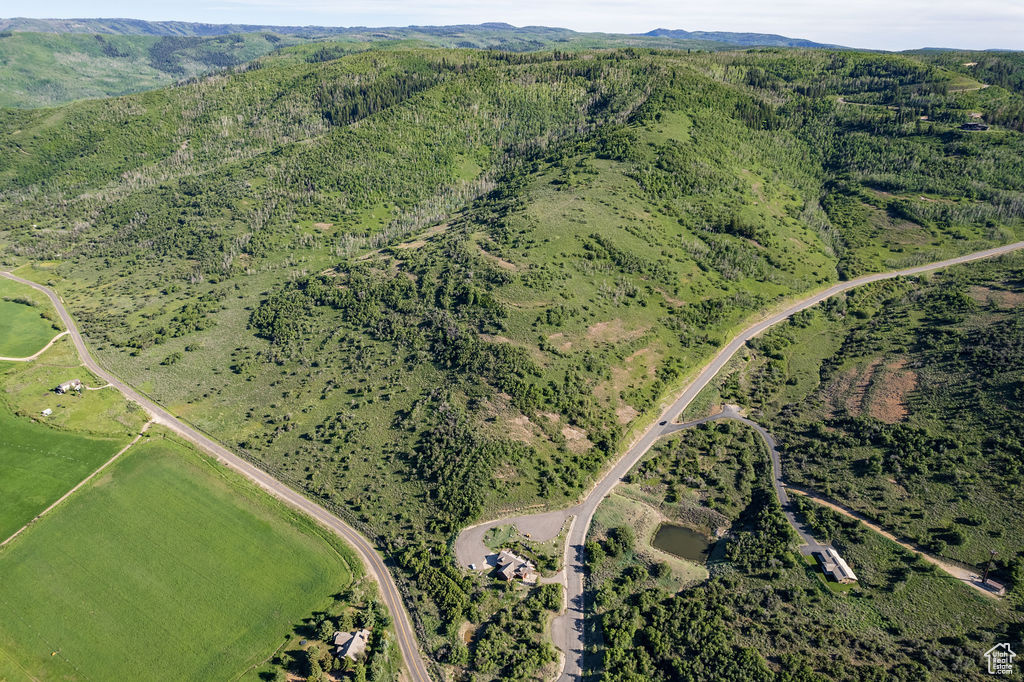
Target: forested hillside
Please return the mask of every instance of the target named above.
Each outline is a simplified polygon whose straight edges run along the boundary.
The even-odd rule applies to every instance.
[[[297,42],[297,38],[267,33],[208,37],[33,33],[2,31],[0,35],[0,107],[43,107],[86,98],[117,96],[167,85],[176,81],[245,63],[279,48]]]
[[[626,441],[634,428],[747,318],[796,294],[862,273],[927,262],[1019,239],[1024,230],[1024,136],[1011,118],[976,133],[959,128],[995,101],[1020,106],[1021,93],[913,57],[842,52],[768,50],[693,54],[635,49],[536,53],[406,48],[397,46],[345,55],[347,45],[301,44],[227,73],[141,94],[38,110],[0,110],[0,245],[6,265],[33,264],[21,271],[60,290],[101,362],[175,412],[356,523],[395,559],[428,653],[444,664],[488,677],[528,678],[550,661],[550,651],[533,645],[551,601],[546,593],[512,605],[510,595],[456,569],[447,545],[461,527],[514,508],[571,503]],[[459,632],[467,619],[484,636],[466,643]],[[518,645],[493,645],[499,631]]]
[[[644,35],[578,33],[568,29],[541,27],[519,27],[498,23],[476,25],[370,28],[271,26],[177,22],[154,22],[130,19],[14,19],[0,19],[0,107],[44,107],[87,98],[115,96],[148,90],[188,78],[237,67],[286,46],[312,41],[317,45],[304,58],[321,61],[373,48],[402,47],[474,48],[518,52],[558,49],[577,51],[597,48],[630,47],[689,49],[724,49],[741,45],[815,44],[772,35],[716,33],[654,32]]]

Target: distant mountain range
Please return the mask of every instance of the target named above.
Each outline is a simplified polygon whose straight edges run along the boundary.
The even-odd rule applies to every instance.
[[[498,47],[505,49],[538,49],[557,42],[587,43],[603,40],[615,45],[664,46],[668,40],[678,46],[707,47],[746,46],[820,48],[835,48],[839,46],[772,34],[694,31],[660,28],[641,34],[582,33],[568,29],[538,26],[516,27],[506,23],[487,23],[476,25],[377,27],[283,26],[240,24],[218,24],[172,21],[151,21],[119,18],[43,19],[13,18],[0,20],[0,30],[51,33],[87,33],[117,35],[204,37],[267,32],[310,39],[337,36],[360,37],[366,39],[427,39],[434,43],[439,39],[462,39],[472,44],[445,46]]]
[[[839,45],[819,43],[803,39],[794,38],[773,34],[730,32],[687,31],[678,29],[671,29],[657,28],[642,35],[654,37],[664,37],[682,40],[699,40],[729,43],[734,45],[809,48],[843,48]]]

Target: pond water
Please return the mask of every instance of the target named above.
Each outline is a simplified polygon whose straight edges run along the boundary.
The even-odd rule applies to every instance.
[[[682,558],[700,563],[706,562],[713,543],[704,535],[687,527],[667,523],[660,526],[651,544],[658,549]]]

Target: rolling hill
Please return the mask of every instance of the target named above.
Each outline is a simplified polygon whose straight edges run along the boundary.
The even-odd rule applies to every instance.
[[[21,271],[58,288],[101,361],[140,390],[357,525],[392,557],[417,621],[424,651],[451,672],[481,679],[527,679],[541,674],[551,657],[534,625],[549,607],[456,569],[447,543],[464,525],[514,509],[571,504],[669,394],[749,318],[792,297],[862,273],[914,265],[1019,239],[1024,232],[1024,137],[1013,118],[993,119],[1022,101],[1019,93],[912,56],[821,50],[666,51],[628,48],[529,52],[438,48],[401,40],[351,54],[353,42],[307,42],[283,48],[244,68],[142,93],[43,110],[0,110],[0,250],[5,264],[32,264]],[[976,111],[996,124],[982,133],[960,129]],[[481,639],[464,642],[465,622]]]

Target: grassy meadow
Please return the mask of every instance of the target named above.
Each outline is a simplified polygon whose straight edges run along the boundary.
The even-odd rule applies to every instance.
[[[13,416],[5,402],[0,401],[0,469],[4,472],[0,480],[0,496],[3,500],[0,510],[0,540],[5,539],[47,507],[119,450],[129,441],[128,437],[98,437],[58,430],[36,421]]]
[[[98,478],[0,554],[0,578],[5,586],[0,601],[5,616],[0,622],[0,667],[5,659],[16,661],[27,679],[231,679],[266,661],[288,637],[288,624],[300,622],[328,596],[348,588],[359,565],[338,541],[227,471],[163,435],[158,427]]]
[[[17,358],[30,356],[46,345],[60,330],[55,314],[49,304],[40,304],[40,298],[32,288],[0,277],[0,356]]]
[[[643,421],[745,322],[762,311],[844,278],[931,261],[1012,241],[1024,234],[1024,162],[1020,94],[1008,84],[975,90],[963,72],[913,56],[803,50],[762,50],[689,54],[635,49],[534,53],[433,49],[402,44],[346,55],[347,46],[305,45],[265,57],[254,67],[136,95],[42,110],[0,112],[0,241],[5,263],[60,290],[100,360],[127,381],[380,539],[410,595],[425,649],[454,676],[496,677],[485,643],[461,641],[462,626],[491,631],[506,606],[484,582],[458,571],[447,548],[464,525],[516,509],[560,506],[576,500]],[[995,124],[982,135],[960,129],[976,110]],[[504,665],[528,678],[545,664],[525,656]],[[729,495],[720,491],[707,502],[724,515],[737,512]],[[787,392],[812,384],[815,368],[809,358]],[[535,632],[515,651],[530,652]]]

